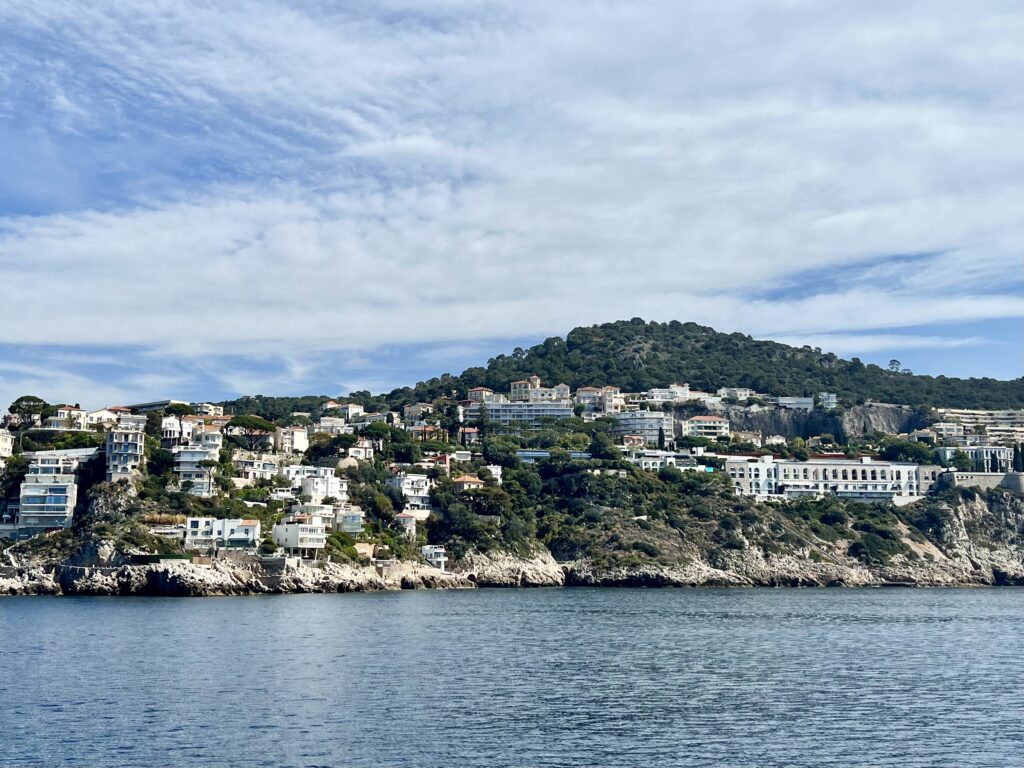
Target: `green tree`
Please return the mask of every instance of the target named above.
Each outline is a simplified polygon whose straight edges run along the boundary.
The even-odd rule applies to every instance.
[[[23,446],[24,435],[28,428],[32,426],[37,416],[40,422],[51,408],[45,400],[33,395],[23,395],[12,402],[8,409],[10,413],[18,417],[19,421],[19,451]]]
[[[1012,464],[1014,472],[1020,472],[1024,471],[1024,447],[1020,444],[1015,444],[1013,448],[1013,455]]]
[[[268,434],[272,435],[276,428],[273,423],[257,415],[240,415],[232,418],[226,426],[230,429],[237,429],[250,451],[254,451],[256,447]]]
[[[621,454],[612,439],[607,433],[601,432],[595,432],[591,440],[588,451],[593,459],[606,460],[616,460],[621,458]]]
[[[974,466],[970,458],[966,452],[958,449],[952,455],[948,463],[957,471],[964,472],[969,472],[973,470]]]

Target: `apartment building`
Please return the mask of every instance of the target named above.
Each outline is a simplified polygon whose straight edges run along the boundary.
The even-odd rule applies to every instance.
[[[1013,449],[1009,447],[998,445],[964,445],[956,447],[938,447],[936,451],[940,463],[945,466],[949,466],[955,453],[961,451],[966,454],[974,466],[976,471],[989,472],[1007,472],[1012,470]]]
[[[202,466],[201,462],[218,460],[223,441],[223,434],[213,431],[199,431],[194,433],[192,443],[175,446],[171,449],[174,456],[174,471],[178,478],[179,486],[188,489],[189,494],[205,498],[212,496],[215,490],[213,482],[213,468]]]
[[[680,422],[683,436],[700,437],[715,440],[730,436],[730,424],[727,418],[711,415],[699,415]]]
[[[615,422],[612,428],[612,433],[618,437],[635,436],[642,438],[647,445],[658,445],[659,439],[672,440],[674,436],[674,420],[672,416],[661,411],[628,411],[610,415]]]
[[[327,530],[327,522],[325,518],[319,515],[312,515],[292,514],[273,527],[272,536],[275,542],[289,554],[305,557],[313,557],[326,546]]]
[[[574,415],[572,400],[552,401],[530,401],[526,400],[514,401],[503,398],[484,402],[473,402],[467,410],[466,417],[469,422],[476,422],[482,420],[484,413],[491,425],[499,429],[508,429],[519,428],[536,429],[543,425],[545,420],[559,420],[570,418]]]
[[[983,434],[989,443],[1024,442],[1024,409],[1010,410],[993,410],[938,408],[937,410],[942,422],[953,422],[962,425],[966,433]]]
[[[756,457],[727,457],[726,470],[732,481],[736,492],[741,495],[776,496],[787,498],[815,497],[831,494],[841,498],[866,501],[880,501],[889,500],[897,504],[909,503],[921,496],[921,477],[916,464],[898,462],[876,461],[868,457],[857,459],[811,459],[807,461],[760,456]]]
[[[148,417],[141,415],[133,415],[129,413],[121,413],[116,423],[106,434],[106,481],[111,482],[130,477],[131,472],[140,469],[144,462],[145,450],[145,429]]]
[[[83,464],[93,459],[97,453],[97,449],[91,448],[26,453],[29,464],[25,478],[20,487],[18,528],[41,529],[65,528],[71,525],[78,494],[78,474]]]

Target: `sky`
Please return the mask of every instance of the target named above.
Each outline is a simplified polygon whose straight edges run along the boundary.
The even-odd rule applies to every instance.
[[[383,391],[471,365],[581,325],[631,318],[691,321],[886,364],[891,357],[918,373],[1015,378],[1024,374],[1024,6],[1017,2],[688,2],[397,0],[366,2],[4,0],[0,16],[0,408],[23,393],[95,407],[160,398],[214,400],[245,394],[340,394],[359,389]]]

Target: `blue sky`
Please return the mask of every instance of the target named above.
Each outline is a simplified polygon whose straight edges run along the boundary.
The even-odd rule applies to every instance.
[[[249,393],[294,394],[386,389],[464,367],[581,325],[633,317],[687,320],[885,363],[893,356],[917,372],[1008,378],[1024,375],[1024,92],[1024,12],[1015,2],[680,3],[400,1],[195,3],[175,0],[97,4],[66,0],[9,0],[0,6],[0,275],[5,311],[0,326],[0,402],[27,392],[96,406],[158,397],[219,398]]]

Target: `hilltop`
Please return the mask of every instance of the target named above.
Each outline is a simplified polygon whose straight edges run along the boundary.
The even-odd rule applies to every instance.
[[[727,334],[695,323],[658,323],[635,319],[572,329],[565,338],[555,336],[527,349],[518,348],[455,375],[448,373],[377,397],[365,391],[347,399],[394,408],[417,401],[431,401],[454,394],[464,398],[467,390],[480,385],[505,392],[511,382],[536,373],[548,385],[563,382],[575,389],[581,386],[613,386],[632,392],[686,382],[696,389],[713,390],[722,387],[746,387],[772,395],[812,395],[821,391],[835,392],[845,407],[872,401],[936,407],[988,408],[1024,408],[1024,378],[1007,381],[988,378],[965,379],[891,371],[855,358],[848,360],[809,346],[799,348],[738,333]],[[257,411],[272,417],[287,415],[292,410],[312,410],[322,398],[281,398],[260,397],[228,401],[223,404],[240,413]]]
[[[388,393],[387,400],[394,405],[416,400],[428,400],[479,385],[505,391],[510,382],[535,373],[550,385],[562,381],[574,389],[580,386],[616,386],[626,391],[640,391],[685,381],[695,388],[714,390],[720,387],[746,387],[773,395],[812,395],[820,391],[836,392],[843,404],[852,405],[870,400],[937,407],[989,408],[1024,408],[1024,380],[968,379],[926,376],[890,371],[854,358],[850,361],[808,346],[798,348],[737,333],[728,334],[694,323],[658,323],[635,319],[573,329],[564,339],[554,336],[535,346],[492,358],[485,367],[471,367],[458,376],[444,376]]]

